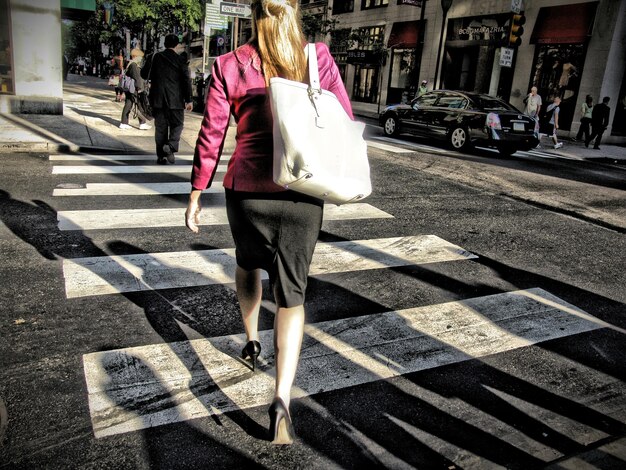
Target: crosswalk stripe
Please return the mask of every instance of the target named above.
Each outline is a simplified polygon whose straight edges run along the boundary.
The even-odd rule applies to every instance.
[[[117,166],[107,165],[98,166],[92,165],[83,165],[77,166],[73,165],[61,166],[55,165],[52,170],[52,174],[62,174],[66,175],[71,174],[146,174],[178,174],[180,173],[191,174],[192,165],[161,165],[154,164],[150,165],[121,165]],[[217,172],[225,172],[227,168],[227,164],[219,164],[217,168]]]
[[[144,160],[156,161],[156,154],[83,154],[79,155],[69,154],[52,154],[48,157],[50,161],[122,161],[146,161]],[[176,154],[176,161],[193,161],[193,154]],[[221,163],[229,160],[231,156],[230,154],[223,154],[220,159]]]
[[[317,323],[307,325],[293,396],[299,398],[322,392],[337,390],[508,351],[534,344],[610,326],[540,288],[529,289],[433,305]],[[274,382],[272,330],[259,332],[263,348],[261,365],[254,374],[237,356],[245,343],[244,334],[172,343],[165,343],[86,354],[83,359],[93,429],[97,438],[269,404],[272,398]]]
[[[394,153],[413,153],[414,150],[388,145],[383,143],[370,140],[367,140],[367,145],[371,147],[378,148],[378,149]]]
[[[63,269],[67,297],[71,298],[139,291],[233,283],[236,265],[234,248],[207,250],[80,258],[63,260]],[[413,265],[473,259],[475,255],[434,235],[425,235],[327,243],[317,242],[310,271],[310,276]]]
[[[166,183],[88,183],[83,187],[77,187],[71,184],[61,185],[53,190],[53,196],[107,196],[130,195],[147,195],[170,194],[186,194],[190,192],[191,188],[190,182],[170,182]],[[214,181],[213,186],[202,192],[210,194],[223,193],[224,189],[220,181]]]
[[[61,211],[57,212],[58,226],[60,231],[77,230],[119,229],[161,227],[184,227],[184,208],[174,208],[172,209],[128,209]],[[324,206],[324,221],[335,220],[382,218],[393,218],[393,216],[368,204],[362,203],[355,203],[338,206],[330,204]],[[200,225],[222,225],[228,223],[225,206],[204,208],[200,214]]]

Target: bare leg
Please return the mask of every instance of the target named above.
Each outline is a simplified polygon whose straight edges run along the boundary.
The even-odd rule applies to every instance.
[[[237,266],[236,271],[236,289],[245,331],[248,341],[258,340],[258,324],[259,314],[262,297],[261,274],[259,269],[251,271],[247,271]]]
[[[303,305],[289,308],[278,308],[274,324],[274,336],[276,371],[276,382],[275,397],[283,400],[287,409],[289,408],[291,389],[295,376],[298,364],[303,335],[303,331],[305,314]]]

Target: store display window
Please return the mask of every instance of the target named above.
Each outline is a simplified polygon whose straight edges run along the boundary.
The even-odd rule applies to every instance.
[[[9,5],[9,0],[0,0],[0,94],[14,94],[14,84],[10,36]]]

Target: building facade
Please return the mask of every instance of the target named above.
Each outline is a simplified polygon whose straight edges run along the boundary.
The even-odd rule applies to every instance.
[[[428,80],[430,88],[445,88],[479,92],[501,97],[519,108],[523,108],[523,99],[532,86],[536,86],[545,103],[550,102],[557,96],[562,99],[561,132],[566,135],[576,135],[580,122],[580,108],[588,94],[598,103],[606,96],[610,97],[611,116],[609,128],[605,134],[609,143],[626,143],[626,0],[522,0],[361,0],[330,0],[332,16],[337,22],[329,40],[331,50],[338,64],[352,100],[384,105],[411,99],[422,80]],[[513,17],[512,8],[521,4],[524,20],[520,46],[510,46],[509,39]]]

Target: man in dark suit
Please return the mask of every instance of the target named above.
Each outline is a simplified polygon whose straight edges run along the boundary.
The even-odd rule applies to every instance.
[[[165,50],[155,54],[147,60],[141,71],[142,78],[150,80],[150,88],[149,97],[155,120],[155,139],[157,155],[157,164],[175,163],[175,152],[178,152],[180,139],[184,123],[184,110],[191,111],[192,107],[191,82],[187,65],[180,57],[176,51],[179,41],[176,35],[170,34],[165,37]]]
[[[610,97],[604,97],[602,103],[594,105],[592,112],[592,133],[585,142],[585,146],[588,147],[590,142],[595,138],[594,149],[600,149],[599,145],[604,131],[608,128],[610,113],[610,108],[608,104]]]

